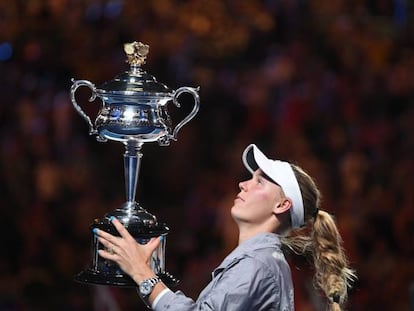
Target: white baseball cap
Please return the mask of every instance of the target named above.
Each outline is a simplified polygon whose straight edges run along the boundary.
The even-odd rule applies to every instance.
[[[268,159],[258,148],[255,144],[251,144],[243,151],[242,159],[245,166],[252,174],[259,168],[272,180],[281,187],[286,196],[292,200],[292,207],[290,210],[292,228],[300,228],[304,223],[304,210],[303,201],[299,185],[290,163],[284,161]]]

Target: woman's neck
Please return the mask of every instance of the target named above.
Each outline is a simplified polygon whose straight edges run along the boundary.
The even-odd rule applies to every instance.
[[[258,227],[260,228],[249,228],[248,231],[245,227],[244,229],[240,228],[239,231],[239,238],[238,243],[239,245],[245,241],[252,238],[257,235],[263,233],[271,233],[274,231],[263,228]]]
[[[273,222],[268,222],[261,225],[260,226],[247,223],[238,223],[239,233],[238,245],[249,239],[259,234],[264,233],[280,233],[280,224],[281,223],[272,221]]]

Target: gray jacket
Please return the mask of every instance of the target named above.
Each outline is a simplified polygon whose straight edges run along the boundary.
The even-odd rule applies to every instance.
[[[158,311],[166,310],[170,311],[213,310],[231,311],[236,310],[259,310],[294,311],[293,290],[290,268],[281,250],[281,243],[278,235],[270,233],[262,233],[242,243],[226,257],[222,263],[212,272],[212,280],[202,292],[196,302],[186,296],[180,291],[175,292],[169,291],[162,296],[152,309]]]

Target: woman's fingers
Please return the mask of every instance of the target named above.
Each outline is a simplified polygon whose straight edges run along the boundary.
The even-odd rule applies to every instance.
[[[156,238],[151,238],[149,242],[146,245],[149,249],[151,253],[158,247],[161,242],[162,238],[163,240],[164,238],[165,237],[161,236]]]
[[[116,254],[115,258],[119,259],[121,255],[121,257],[134,257],[138,256],[146,261],[148,261],[151,255],[157,248],[164,237],[162,236],[155,238],[151,238],[147,243],[142,245],[137,242],[131,235],[118,219],[111,217],[111,221],[121,236],[115,236],[109,233],[99,229],[95,228],[93,230],[94,234],[97,236],[98,240],[104,247],[104,249],[99,251],[99,254],[103,257],[107,259],[114,259],[113,255]]]
[[[121,223],[118,219],[112,216],[110,219],[110,220],[117,230],[121,237],[125,238],[126,239],[133,239],[133,238],[127,230]]]
[[[112,216],[110,220],[114,226],[117,230],[121,237],[122,238],[126,238],[124,239],[129,240],[133,239],[133,238],[124,226],[121,224],[119,220]],[[97,228],[93,229],[94,234],[107,240],[114,244],[118,244],[116,243],[121,239],[118,237],[114,236],[109,233],[104,231]]]
[[[93,233],[99,237],[100,237],[114,244],[115,244],[118,238],[119,237],[114,236],[109,233],[104,231],[97,228],[94,228],[93,231]]]
[[[120,221],[113,217],[111,217],[110,222],[114,225],[120,236],[116,236],[94,227],[93,231],[96,236],[98,241],[104,248],[98,250],[99,257],[115,262],[123,271],[131,276],[135,280],[141,280],[147,277],[153,273],[149,264],[154,252],[159,246],[164,237],[151,238],[146,244],[140,244],[127,230]]]
[[[98,250],[99,256],[100,256],[104,258],[112,261],[117,262],[118,257],[119,258],[117,254],[112,252],[110,250],[102,249]]]
[[[115,245],[104,239],[100,237],[98,237],[98,241],[104,246],[109,253],[116,253],[115,247],[116,249]]]

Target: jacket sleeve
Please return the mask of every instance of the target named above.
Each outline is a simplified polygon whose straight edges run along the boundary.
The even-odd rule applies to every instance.
[[[214,277],[209,286],[208,292],[195,302],[191,299],[187,297],[180,291],[166,293],[158,302],[154,310],[158,311],[169,310],[167,311],[218,310],[222,311],[237,310],[279,310],[279,302],[277,298],[280,294],[280,274],[271,269],[261,262],[252,257],[247,256],[237,260],[228,266]]]

